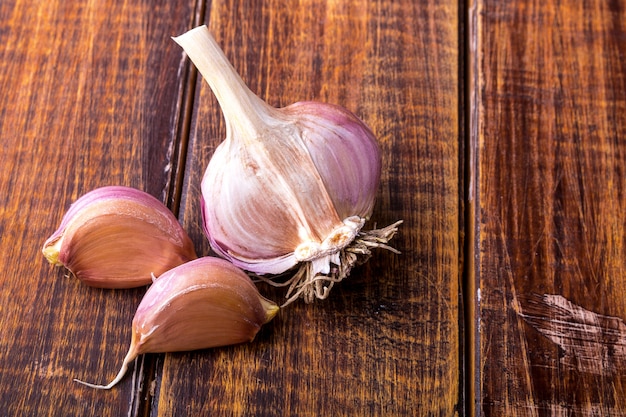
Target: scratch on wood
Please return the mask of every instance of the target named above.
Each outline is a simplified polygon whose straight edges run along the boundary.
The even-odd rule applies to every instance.
[[[561,348],[564,353],[560,361],[564,365],[572,369],[598,375],[612,375],[626,366],[626,325],[621,318],[597,314],[571,302],[559,295],[544,294],[526,298],[521,304],[520,316],[528,323]]]

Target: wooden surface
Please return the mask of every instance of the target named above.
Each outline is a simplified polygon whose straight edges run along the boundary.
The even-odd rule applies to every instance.
[[[475,416],[617,416],[626,414],[626,217],[626,3],[622,1],[501,2],[495,1],[307,1],[294,8],[290,1],[134,2],[20,2],[12,0],[0,2],[0,164],[0,250],[3,255],[0,292],[0,415],[135,416]],[[328,300],[310,305],[299,302],[289,306],[249,344],[187,353],[145,355],[134,363],[128,376],[112,391],[96,391],[72,382],[72,377],[104,384],[116,374],[130,341],[130,321],[145,290],[100,290],[88,288],[48,265],[39,250],[73,200],[95,187],[118,183],[143,189],[167,203],[188,230],[200,254],[210,254],[200,224],[199,185],[206,164],[226,132],[216,99],[170,37],[205,22],[251,89],[275,107],[306,99],[338,103],[357,113],[378,136],[383,152],[383,174],[372,222],[381,225],[405,219],[393,243],[403,254],[380,251],[333,290]],[[259,285],[265,294],[279,302],[282,292]]]
[[[470,65],[473,79],[472,122],[477,157],[472,164],[475,182],[474,197],[478,288],[480,292],[477,367],[480,410],[484,416],[626,416],[626,150],[626,2],[620,1],[501,2],[477,0],[470,11],[477,46]]]
[[[403,218],[406,225],[393,243],[403,254],[380,252],[334,289],[327,301],[309,305],[299,302],[288,306],[251,345],[166,357],[153,410],[158,416],[198,415],[284,416],[399,415],[434,412],[452,416],[460,405],[458,217],[459,206],[458,157],[457,51],[456,5],[434,2],[412,7],[409,1],[402,7],[355,2],[340,8],[335,2],[314,2],[305,8],[293,8],[289,2],[258,3],[258,8],[239,8],[236,2],[213,3],[203,18],[235,67],[253,90],[275,107],[302,100],[316,100],[337,103],[356,112],[376,132],[382,146],[384,173],[372,221],[382,226]],[[226,135],[221,112],[207,82],[199,79],[191,127],[181,213],[185,227],[207,253],[199,218],[199,187],[207,160]],[[433,45],[432,59],[422,60],[423,45]],[[437,28],[415,24],[431,15]],[[276,301],[285,294],[260,285]],[[429,86],[417,96],[416,86]],[[232,22],[247,22],[239,28]]]
[[[40,251],[44,241],[56,228],[69,204],[85,192],[102,185],[121,184],[141,188],[162,199],[169,193],[171,149],[177,146],[176,127],[180,104],[181,53],[164,34],[183,32],[190,24],[193,11],[186,2],[150,4],[118,1],[94,2],[22,2],[9,0],[0,2],[0,89],[1,95],[0,126],[2,174],[0,178],[0,222],[2,266],[0,281],[0,414],[9,416],[44,415],[102,415],[121,416],[144,406],[130,375],[118,389],[107,392],[88,390],[72,381],[73,377],[101,383],[113,377],[130,342],[129,324],[144,290],[110,291],[89,289],[47,264]]]

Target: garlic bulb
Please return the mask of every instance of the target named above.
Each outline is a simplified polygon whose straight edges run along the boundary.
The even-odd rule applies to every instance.
[[[385,244],[395,235],[399,222],[383,229],[365,232],[361,230],[372,212],[381,172],[381,157],[376,139],[370,129],[351,112],[339,106],[315,102],[299,102],[280,109],[271,107],[249,90],[229,62],[204,25],[174,39],[186,52],[210,86],[219,101],[226,123],[226,137],[216,150],[209,163],[202,182],[204,228],[213,250],[239,267],[259,275],[280,274],[301,264],[294,276],[282,285],[289,285],[288,303],[301,295],[308,303],[315,298],[325,298],[333,284],[345,278],[360,256],[367,257],[374,246],[394,250]]]
[[[151,284],[152,274],[158,275],[172,268],[197,257],[193,244],[176,218],[166,206],[154,197],[144,192],[133,188],[120,186],[109,186],[96,189],[82,196],[71,206],[63,218],[60,226],[44,243],[42,251],[50,263],[58,266],[63,265],[78,279],[90,286],[106,288],[129,288]]]
[[[280,309],[276,304],[262,297],[248,276],[229,262],[215,257],[203,257],[179,266],[161,275],[147,291],[138,307],[132,322],[132,338],[130,347],[119,373],[112,382],[105,386],[76,381],[93,388],[110,389],[122,379],[130,363],[140,354],[149,353],[187,351],[242,343],[252,341],[262,326],[272,320]]]

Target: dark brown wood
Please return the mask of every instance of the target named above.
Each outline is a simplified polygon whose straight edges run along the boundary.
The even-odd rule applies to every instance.
[[[170,165],[169,154],[174,144],[179,109],[181,53],[168,37],[187,28],[194,11],[187,2],[125,2],[114,0],[88,3],[67,1],[17,2],[11,0],[0,2],[0,95],[0,163],[3,171],[0,177],[0,251],[3,257],[0,284],[0,415],[52,415],[113,416],[128,415],[142,405],[133,383],[140,370],[135,368],[119,387],[107,393],[90,389],[71,381],[75,378],[101,383],[115,376],[131,338],[129,324],[144,290],[115,291],[90,289],[49,265],[40,252],[43,242],[56,228],[70,203],[87,191],[103,185],[120,184],[141,188],[162,199],[169,193]]]
[[[474,31],[471,72],[473,78],[472,129],[477,134],[476,163],[472,166],[475,189],[479,291],[479,351],[476,370],[480,379],[477,409],[484,416],[540,416],[557,415],[580,416],[616,416],[626,414],[626,373],[625,369],[626,269],[626,183],[624,170],[626,159],[626,5],[623,1],[568,1],[476,1],[471,5],[470,22]]]
[[[115,1],[31,3],[0,1],[0,138],[0,230],[3,273],[0,278],[0,415],[205,415],[260,416],[353,415],[616,416],[626,414],[626,322],[626,217],[626,4],[622,1],[507,2],[474,0],[461,5],[451,1],[309,1],[296,8],[287,0],[137,3]],[[205,21],[251,89],[275,107],[306,99],[338,103],[360,115],[379,137],[383,153],[383,176],[371,225],[405,221],[393,243],[403,254],[380,251],[331,292],[330,299],[310,305],[299,302],[290,305],[249,344],[211,350],[141,357],[118,387],[104,393],[75,384],[72,377],[102,383],[115,376],[130,341],[130,322],[144,289],[117,291],[90,289],[48,265],[39,250],[71,202],[98,185],[121,184],[142,188],[178,210],[200,253],[209,254],[200,219],[200,179],[213,151],[225,135],[221,112],[208,86],[193,74],[179,47],[168,38]],[[284,292],[261,285],[262,292],[279,302]],[[461,299],[465,299],[469,316],[465,321]]]
[[[206,23],[250,88],[271,104],[279,107],[299,100],[317,100],[338,103],[358,113],[378,135],[383,151],[383,177],[372,222],[382,226],[403,218],[405,222],[393,243],[403,254],[377,251],[371,260],[334,289],[328,300],[309,305],[300,302],[290,305],[249,344],[207,351],[167,355],[157,386],[158,398],[151,415],[334,416],[456,415],[462,410],[459,317],[460,190],[459,165],[458,16],[457,1],[387,2],[352,1],[338,2],[313,1],[300,8],[287,1],[248,2],[214,1],[207,4]],[[200,181],[212,153],[225,135],[221,112],[208,86],[200,79],[191,131],[183,205],[184,223],[204,254],[210,253],[200,225]],[[279,302],[283,293],[261,286],[263,292]]]

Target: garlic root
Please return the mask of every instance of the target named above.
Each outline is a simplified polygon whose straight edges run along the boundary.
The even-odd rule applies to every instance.
[[[404,221],[400,220],[386,227],[359,233],[355,239],[345,248],[340,251],[339,255],[340,259],[338,264],[334,266],[328,274],[316,274],[310,262],[305,262],[300,265],[296,273],[290,278],[282,282],[276,282],[275,279],[262,276],[256,276],[259,280],[276,287],[289,287],[285,296],[287,300],[281,305],[282,309],[302,296],[306,303],[310,303],[317,299],[326,299],[335,283],[340,282],[347,277],[354,266],[366,262],[371,255],[371,250],[375,248],[385,249],[397,254],[401,252],[386,244],[397,234],[398,226]]]

